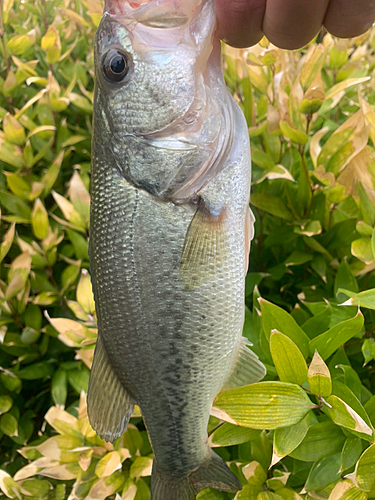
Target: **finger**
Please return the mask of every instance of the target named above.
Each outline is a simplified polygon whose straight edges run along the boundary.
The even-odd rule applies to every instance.
[[[324,24],[326,28],[332,35],[343,38],[347,38],[357,36],[368,30],[372,25],[375,19],[375,2],[372,0],[331,0],[324,20]]]
[[[310,42],[319,31],[322,26],[328,3],[328,0],[268,0],[263,25],[263,31],[268,40],[279,47],[285,49],[295,49],[303,46]]]
[[[217,33],[220,38],[230,45],[241,48],[248,47],[257,43],[263,37],[262,28],[262,22],[266,4],[266,0],[215,0],[218,24]]]

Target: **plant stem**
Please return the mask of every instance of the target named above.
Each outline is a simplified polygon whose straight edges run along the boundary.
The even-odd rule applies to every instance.
[[[43,18],[45,29],[47,33],[48,30],[48,24],[47,13],[46,0],[41,0],[41,1],[43,8],[44,13]]]

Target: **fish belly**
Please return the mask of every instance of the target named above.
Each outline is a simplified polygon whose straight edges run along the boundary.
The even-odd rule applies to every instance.
[[[221,196],[228,208],[226,212],[227,236],[225,261],[214,275],[194,290],[186,290],[181,283],[179,273],[185,238],[196,210],[194,205],[178,205],[160,200],[144,190],[135,187],[124,179],[113,166],[107,164],[105,157],[98,154],[93,163],[92,194],[92,224],[90,230],[90,256],[100,337],[109,360],[119,380],[141,408],[150,437],[159,470],[174,476],[180,476],[198,467],[207,455],[207,424],[213,400],[223,385],[232,367],[240,345],[243,327],[245,258],[244,225],[249,196],[249,161],[246,133],[238,133],[226,166],[207,186],[201,194],[213,197]]]

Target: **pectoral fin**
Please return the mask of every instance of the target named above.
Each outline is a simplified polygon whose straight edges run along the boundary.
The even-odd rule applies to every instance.
[[[236,388],[255,383],[261,380],[266,374],[266,370],[264,365],[252,351],[248,348],[249,342],[246,338],[243,337],[237,357],[232,370],[224,384],[222,391]]]
[[[87,400],[89,421],[92,427],[101,438],[108,442],[113,442],[125,432],[128,423],[133,411],[135,402],[120,382],[110,363],[106,352],[100,337],[98,337],[94,355],[93,363],[90,375]]]
[[[180,267],[180,271],[179,275],[182,286],[187,290],[192,290],[198,287],[217,273],[218,269],[222,266],[226,256],[227,250],[227,240],[225,220],[225,207],[214,208],[207,205],[202,198],[198,204],[198,208],[191,222],[185,238]]]

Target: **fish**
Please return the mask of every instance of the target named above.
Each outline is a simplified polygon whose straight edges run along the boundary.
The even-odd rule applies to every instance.
[[[209,446],[207,428],[213,402],[219,392],[259,381],[265,376],[265,368],[242,336],[244,317],[244,287],[254,220],[249,208],[251,166],[248,130],[244,116],[226,88],[221,67],[220,42],[215,34],[215,12],[213,0],[106,0],[103,15],[95,37],[95,84],[93,122],[90,239],[89,248],[91,274],[98,321],[98,337],[90,376],[87,401],[89,421],[99,437],[112,443],[124,433],[136,403],[141,410],[153,450],[151,500],[193,500],[201,489],[209,487],[234,493],[241,489],[241,483],[224,462]]]

